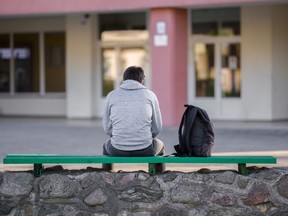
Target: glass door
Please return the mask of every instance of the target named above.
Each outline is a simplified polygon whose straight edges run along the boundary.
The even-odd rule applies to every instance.
[[[211,43],[195,43],[193,48],[194,54],[194,61],[195,81],[196,93],[196,97],[214,97],[215,95],[215,44]]]
[[[150,71],[147,70],[147,57],[146,52],[144,47],[139,46],[139,47],[135,46],[131,47],[119,46],[114,47],[102,48],[102,97],[106,97],[109,92],[117,88],[121,85],[122,81],[122,76],[125,69],[129,66],[135,65],[140,66],[143,68],[146,74]],[[146,77],[150,77],[147,74]]]
[[[240,98],[241,94],[241,85],[240,54],[240,43],[221,43],[221,94],[222,98]]]
[[[238,38],[224,38],[202,37],[203,38],[194,39],[192,43],[192,79],[190,79],[193,83],[194,89],[190,89],[192,93],[189,94],[191,103],[203,108],[207,110],[210,116],[215,119],[237,119],[241,114],[241,54],[241,46]]]

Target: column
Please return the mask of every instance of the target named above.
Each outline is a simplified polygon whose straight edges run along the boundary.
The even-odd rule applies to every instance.
[[[94,17],[81,14],[72,15],[68,15],[66,19],[66,43],[67,47],[66,51],[67,61],[66,63],[67,67],[67,87],[66,91],[67,95],[67,118],[92,118],[92,98],[93,66],[95,61],[94,56],[94,42],[92,42],[96,40],[95,34],[95,30],[96,26]]]
[[[172,126],[179,125],[184,109],[184,104],[187,103],[187,72],[188,40],[187,9],[163,8],[156,8],[151,10],[150,24],[151,46],[151,59],[152,89],[156,94],[159,100],[164,126]]]

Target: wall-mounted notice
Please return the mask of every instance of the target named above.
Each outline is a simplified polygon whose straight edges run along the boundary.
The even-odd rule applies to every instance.
[[[168,36],[166,35],[154,35],[154,46],[167,46],[168,44]]]
[[[160,47],[167,46],[168,44],[168,37],[166,33],[166,23],[164,21],[160,21],[156,23],[156,34],[154,36],[154,46]]]
[[[156,24],[156,34],[166,34],[166,23],[162,21],[158,22]]]

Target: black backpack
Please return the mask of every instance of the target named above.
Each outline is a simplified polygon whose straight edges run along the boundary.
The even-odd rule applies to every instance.
[[[207,157],[211,156],[211,151],[214,144],[214,130],[213,125],[206,111],[198,107],[191,105],[184,105],[186,109],[182,117],[178,132],[179,138],[179,144],[174,146],[176,152],[175,156],[181,156],[202,157]]]

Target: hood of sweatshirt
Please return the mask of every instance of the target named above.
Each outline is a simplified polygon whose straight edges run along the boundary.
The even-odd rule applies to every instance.
[[[137,81],[133,80],[125,80],[120,86],[121,89],[128,90],[133,90],[146,89],[146,87],[142,85],[142,84]]]

